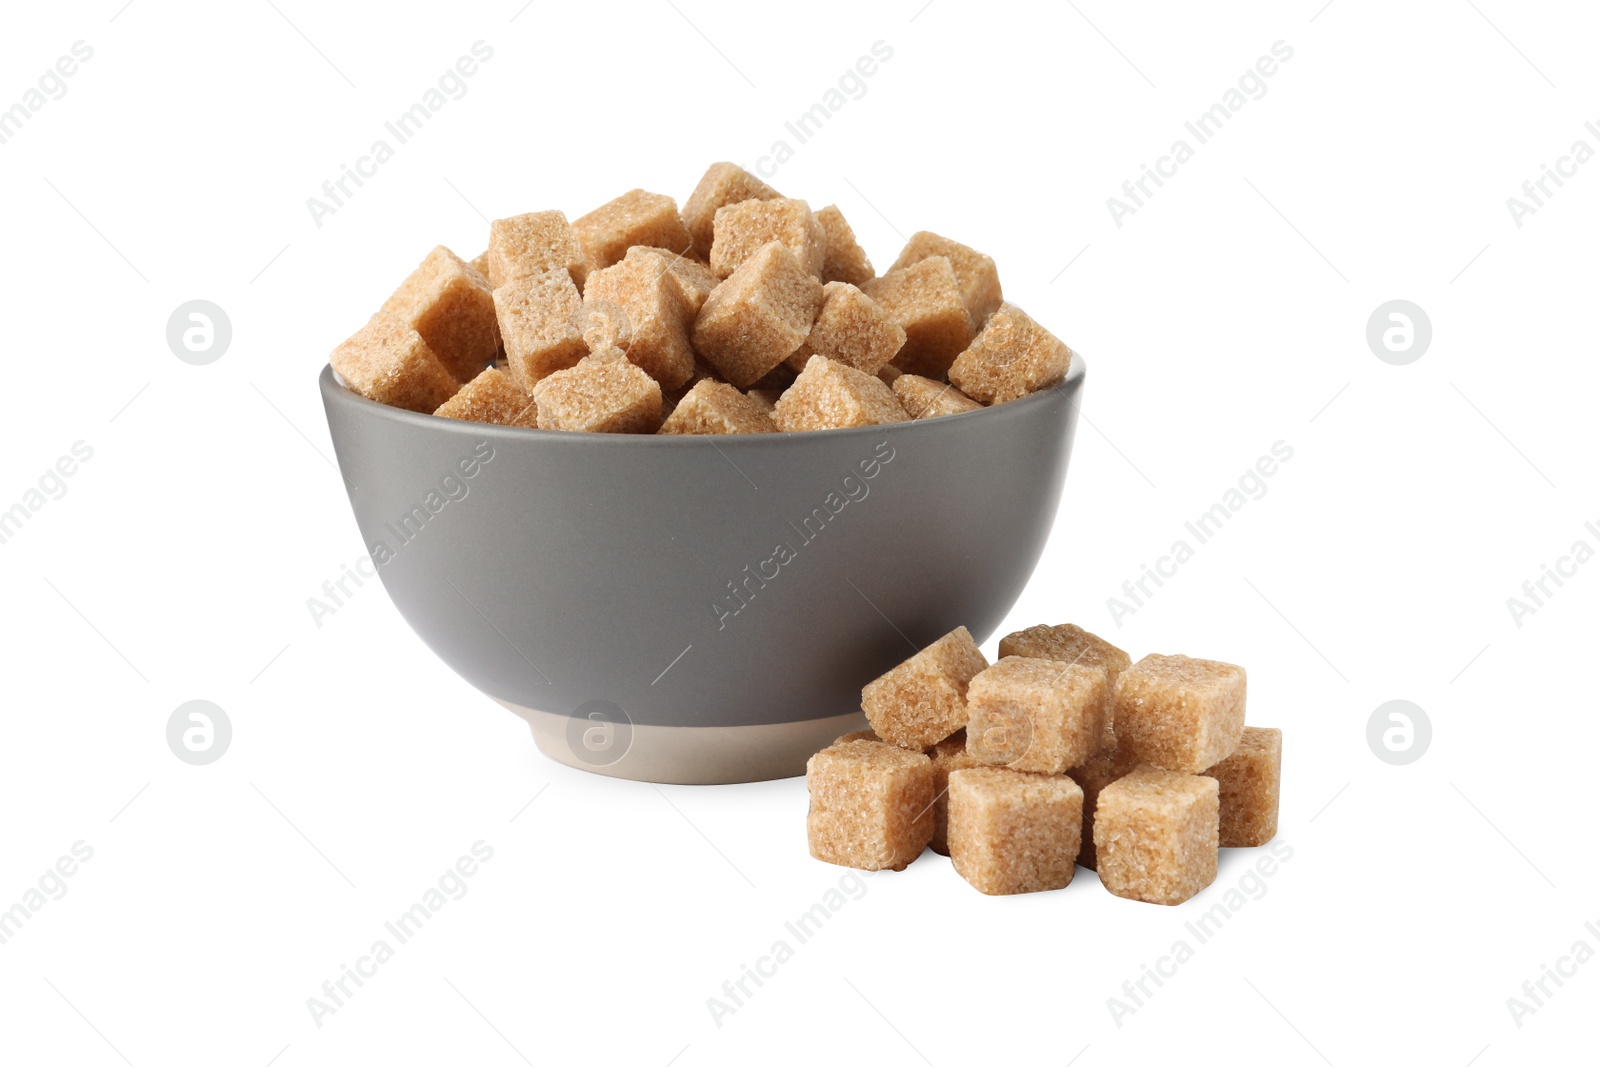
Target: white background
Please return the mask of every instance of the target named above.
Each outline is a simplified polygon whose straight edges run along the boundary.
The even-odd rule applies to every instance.
[[[8,343],[0,508],[16,503],[79,440],[94,454],[0,551],[6,629],[0,909],[16,902],[79,840],[94,854],[0,951],[0,1059],[14,1063],[153,1064],[874,1062],[960,1064],[1003,1053],[1045,1062],[1512,1063],[1590,1060],[1600,964],[1585,965],[1518,1028],[1505,1002],[1600,920],[1593,841],[1595,562],[1516,626],[1505,602],[1600,521],[1594,474],[1596,161],[1516,227],[1505,202],[1600,119],[1594,14],[1579,5],[1351,0],[1203,5],[818,4],[493,2],[336,8],[303,0],[13,5],[0,44],[0,106],[10,106],[79,39],[94,55],[0,151]],[[840,205],[881,270],[913,229],[936,229],[993,255],[1008,293],[1087,356],[1091,372],[1064,502],[1047,556],[1006,626],[1076,620],[1132,651],[1190,652],[1248,666],[1251,721],[1285,730],[1281,840],[1294,852],[1229,924],[1119,1026],[1106,1005],[1249,872],[1255,853],[1227,853],[1215,887],[1176,910],[1114,899],[1084,870],[1066,892],[985,899],[936,856],[862,882],[806,856],[802,780],[723,788],[655,787],[570,772],[536,754],[525,727],[428,655],[374,584],[316,625],[306,601],[364,553],[331,457],[314,378],[327,357],[435,242],[476,255],[490,218],[559,206],[572,217],[636,185],[683,199],[711,160],[753,163],[781,138],[796,152],[770,179],[785,194]],[[494,55],[427,127],[319,229],[305,203],[481,39]],[[306,1003],[480,839],[494,855],[427,927],[319,1028]],[[1105,603],[1280,440],[1294,458],[1142,608],[1116,626]],[[1116,227],[1105,204],[1281,39],[1294,56],[1145,206]],[[706,1004],[842,878],[865,889],[719,1028]],[[168,751],[164,726],[176,705],[199,697],[226,709],[235,737],[219,763],[192,768]],[[1432,718],[1433,744],[1417,763],[1390,767],[1367,749],[1367,717],[1389,699],[1414,700]],[[1433,321],[1432,347],[1407,367],[1381,363],[1364,340],[1368,315],[1396,297],[1419,303]],[[190,367],[166,347],[168,314],[195,297],[224,307],[235,338],[217,363]],[[894,54],[804,146],[784,130],[880,40]]]

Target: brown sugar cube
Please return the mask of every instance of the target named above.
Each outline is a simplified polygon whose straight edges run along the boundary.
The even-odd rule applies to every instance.
[[[1106,672],[1109,697],[1105,729],[1102,739],[1102,751],[1109,753],[1115,749],[1114,724],[1114,698],[1118,676],[1132,664],[1131,657],[1126,652],[1104,639],[1073,624],[1038,625],[1006,635],[999,642],[1000,657],[1022,656],[1062,661],[1103,668]]]
[[[1083,818],[1078,863],[1089,869],[1096,869],[1096,856],[1093,832],[1095,808],[1099,794],[1109,785],[1133,769],[1132,765],[1111,755],[1100,755],[1077,767],[1069,769],[1067,774],[1080,785],[1084,794]]]
[[[1029,774],[998,768],[959,769],[949,775],[948,840],[952,865],[963,878],[984,894],[1003,895],[1053,890],[1067,887],[1075,873],[1082,823],[1083,791],[1072,778]]]
[[[481,275],[487,283],[488,275],[488,250],[486,249],[470,261],[469,265]]]
[[[928,231],[919,231],[912,236],[890,269],[897,270],[933,256],[942,256],[949,260],[957,277],[973,331],[978,330],[1002,302],[1002,292],[996,265],[990,257],[960,243]]]
[[[1107,697],[1105,672],[1099,668],[1021,657],[1004,657],[972,679],[968,691],[967,751],[986,764],[1007,766],[1015,770],[1057,775],[1094,757],[1099,750]]]
[[[433,412],[453,395],[460,386],[414,328],[392,316],[380,313],[331,352],[330,363],[345,384],[358,393],[377,402],[418,412]]]
[[[776,241],[789,249],[806,272],[815,277],[821,274],[827,247],[826,231],[803,200],[779,199],[751,200],[718,208],[714,220],[714,240],[709,261],[711,270],[717,277],[725,279],[766,244]]]
[[[590,270],[602,269],[620,261],[632,246],[644,246],[662,249],[672,253],[685,253],[691,248],[692,240],[678,212],[676,202],[670,197],[635,188],[575,220],[572,224]]]
[[[553,210],[524,214],[491,222],[489,248],[487,252],[488,279],[493,288],[498,288],[510,281],[556,269],[566,269],[580,291],[584,286],[588,270],[581,244],[561,211]]]
[[[1150,767],[1139,767],[1102,789],[1095,805],[1093,829],[1098,873],[1104,886],[1116,896],[1169,906],[1182,903],[1213,882],[1217,874],[1219,791],[1215,779]]]
[[[494,290],[492,298],[496,310],[510,374],[519,388],[530,394],[538,382],[552,373],[575,366],[590,351],[579,328],[577,316],[582,307],[582,298],[565,269],[552,270],[515,279]]]
[[[919,375],[901,373],[895,378],[891,387],[895,396],[913,419],[930,418],[982,409],[980,405],[948,383],[937,382]]]
[[[777,402],[781,397],[783,391],[770,389],[752,388],[745,394],[753,401],[759,404],[769,416],[774,416]]]
[[[585,300],[573,314],[573,325],[578,331],[590,355],[605,358],[620,358],[625,356],[632,343],[632,328],[625,311],[613,301],[596,298]]]
[[[932,834],[933,770],[928,756],[867,739],[838,743],[813,755],[808,761],[806,779],[811,802],[806,819],[810,854],[821,861],[866,870],[902,870],[922,853]]]
[[[972,397],[986,405],[1014,400],[1060,381],[1069,369],[1073,354],[1069,347],[1051,334],[1015,305],[1004,303],[991,317],[977,336],[949,367],[949,379]]]
[[[861,702],[873,730],[888,743],[920,751],[950,736],[967,724],[967,696],[969,683],[988,663],[965,627],[958,627],[864,687]]]
[[[596,359],[590,356],[570,369],[558,371],[540,380],[533,393],[538,408],[538,425],[540,429],[617,433],[654,433],[660,426],[662,401],[660,385],[639,367],[624,359]]]
[[[1268,843],[1277,832],[1281,775],[1282,734],[1279,729],[1247,726],[1234,753],[1203,772],[1205,776],[1218,780],[1220,793],[1219,841],[1220,847],[1254,847]]]
[[[1178,655],[1150,654],[1121,673],[1115,697],[1114,720],[1118,753],[1136,761],[1187,773],[1200,773],[1233,753],[1242,735],[1245,719],[1246,671],[1236,665]]]
[[[721,281],[711,271],[708,265],[688,255],[674,254],[659,248],[636,246],[628,250],[628,256],[645,259],[667,275],[677,286],[679,293],[690,316],[697,315],[712,291]]]
[[[844,428],[909,421],[909,417],[886,385],[877,378],[820,356],[813,356],[793,385],[782,394],[775,407],[775,417],[780,429],[786,432]]]
[[[797,371],[803,370],[811,355],[820,355],[869,374],[874,374],[893,359],[905,342],[906,332],[874,301],[853,284],[830,281],[823,286],[823,300],[806,340],[786,361],[786,365]]]
[[[864,740],[877,742],[882,741],[871,728],[867,729],[856,731],[841,736],[834,741],[833,745],[837,746],[851,741]]]
[[[928,749],[927,753],[933,764],[934,776],[933,834],[929,847],[939,855],[949,856],[948,835],[948,783],[950,772],[957,770],[987,766],[966,752],[965,730],[963,729]]]
[[[966,349],[971,338],[970,319],[962,298],[956,275],[948,258],[933,256],[865,283],[860,287],[870,296],[906,331],[907,341],[893,362],[902,371],[936,379],[943,379],[953,360]]]
[[[693,252],[701,259],[708,259],[714,242],[714,218],[719,207],[752,199],[762,200],[780,198],[781,194],[765,182],[732,163],[720,162],[710,166],[683,205],[681,217],[693,240]]]
[[[693,323],[693,346],[730,384],[740,388],[749,388],[796,350],[805,339],[822,299],[822,285],[803,269],[792,253],[782,244],[770,241],[713,290]]]
[[[442,245],[435,248],[388,299],[380,309],[414,328],[451,374],[459,381],[468,381],[497,357],[500,341],[494,305],[486,279],[476,269]]]
[[[705,379],[694,385],[677,403],[659,431],[663,434],[740,434],[777,432],[777,427],[770,414],[757,402],[726,383]]]
[[[632,340],[627,353],[629,359],[656,379],[664,389],[676,389],[689,381],[694,369],[694,351],[689,342],[688,329],[693,318],[685,304],[679,284],[669,272],[663,270],[658,256],[630,254],[614,265],[593,272],[584,291],[586,299],[611,301],[623,309],[631,326]]]
[[[824,283],[836,281],[859,285],[875,277],[875,272],[865,252],[858,243],[853,231],[836,205],[828,205],[814,214],[826,233],[826,250],[821,277]]]
[[[492,424],[533,428],[537,421],[537,409],[533,397],[516,386],[511,375],[489,366],[434,411],[435,416]]]

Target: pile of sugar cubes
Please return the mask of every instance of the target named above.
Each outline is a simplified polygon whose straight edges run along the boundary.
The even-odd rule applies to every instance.
[[[968,412],[1050,386],[1065,376],[1073,352],[1020,309],[1004,301],[994,260],[962,244],[927,231],[914,234],[888,272],[879,278],[837,206],[814,211],[731,163],[712,164],[680,210],[673,198],[636,188],[569,223],[561,211],[543,211],[492,221],[488,249],[471,262],[437,246],[360,330],[334,350],[329,361],[346,385],[376,402],[449,418],[540,429],[624,433],[705,434],[787,432],[884,424]]]
[[[1005,636],[991,666],[964,627],[951,632],[866,686],[861,700],[872,729],[841,737],[807,762],[810,854],[827,862],[869,870],[902,870],[927,848],[949,857],[959,875],[985,894],[1012,894],[1064,888],[1078,864],[1096,870],[1103,885],[1118,897],[1169,905],[1185,902],[1216,879],[1219,847],[1260,847],[1277,833],[1282,732],[1245,725],[1246,675],[1239,666],[1178,655],[1148,655],[1135,664],[1121,648],[1071,624],[1033,627]]]

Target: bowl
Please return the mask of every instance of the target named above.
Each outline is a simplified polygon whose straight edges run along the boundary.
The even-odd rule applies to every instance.
[[[736,436],[632,436],[532,430],[445,419],[377,404],[346,388],[328,366],[319,378],[329,429],[358,527],[389,596],[420,639],[465,681],[528,721],[538,749],[562,764],[607,775],[663,783],[733,783],[802,775],[807,757],[841,734],[867,726],[859,705],[863,685],[958,625],[984,642],[1014,604],[1042,554],[1059,505],[1085,372],[1080,356],[1061,383],[1012,402],[951,416],[854,429]]]

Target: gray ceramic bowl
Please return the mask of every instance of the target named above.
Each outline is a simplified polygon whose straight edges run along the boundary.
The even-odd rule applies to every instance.
[[[657,782],[720,784],[801,775],[808,756],[842,733],[866,727],[858,705],[862,686],[919,648],[962,624],[983,642],[1014,604],[1042,553],[1059,505],[1085,372],[1079,357],[1061,384],[1019,400],[974,412],[882,427],[772,435],[647,437],[527,430],[444,419],[383,406],[349,391],[327,367],[319,379],[330,431],[358,525],[390,597],[420,638],[466,681],[529,721],[537,747],[561,763],[604,774]],[[413,650],[395,650],[396,669]]]

